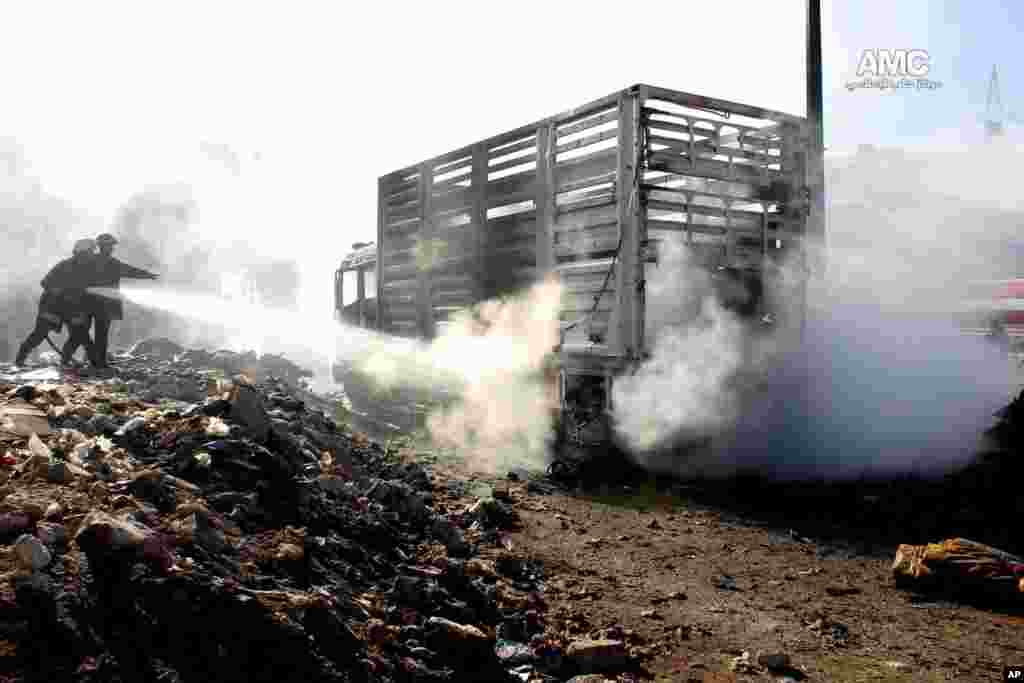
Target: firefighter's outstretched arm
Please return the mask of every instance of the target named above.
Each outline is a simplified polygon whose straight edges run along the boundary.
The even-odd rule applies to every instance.
[[[119,271],[119,273],[122,278],[136,279],[158,279],[157,275],[143,269],[137,268],[119,261],[116,261]]]

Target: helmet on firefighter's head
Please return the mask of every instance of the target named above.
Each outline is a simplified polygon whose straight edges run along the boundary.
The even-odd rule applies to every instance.
[[[73,247],[73,254],[90,253],[96,248],[96,242],[92,239],[87,238],[76,241]]]
[[[117,245],[118,241],[111,233],[105,233],[100,235],[96,238],[96,242],[100,247]]]

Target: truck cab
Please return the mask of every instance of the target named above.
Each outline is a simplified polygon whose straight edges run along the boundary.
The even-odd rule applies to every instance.
[[[335,274],[335,318],[339,322],[371,329],[376,328],[376,273],[377,251],[374,243],[354,243],[351,252],[345,256]]]

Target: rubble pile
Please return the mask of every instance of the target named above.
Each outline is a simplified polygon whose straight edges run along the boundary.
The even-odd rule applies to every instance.
[[[202,368],[207,372],[211,370],[230,376],[242,374],[256,382],[262,382],[274,377],[299,387],[314,374],[277,354],[260,354],[250,351],[242,353],[226,350],[208,351],[204,349],[186,349],[170,339],[157,337],[140,341],[126,352],[114,355],[119,367],[131,374],[145,378],[167,371],[171,376],[195,374],[195,369]]]
[[[506,490],[470,502],[435,488],[426,469],[336,425],[324,412],[299,399],[285,380],[236,376],[230,380],[215,378],[218,359],[153,343],[119,359],[119,378],[27,384],[0,382],[0,651],[0,681],[431,681],[563,680],[579,671],[545,633],[540,568],[517,558],[505,533],[517,524],[513,494]]]

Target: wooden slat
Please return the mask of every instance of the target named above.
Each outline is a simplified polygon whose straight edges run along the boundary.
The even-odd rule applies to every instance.
[[[410,249],[396,250],[384,253],[382,257],[384,262],[385,267],[389,267],[411,263],[415,257],[415,248]]]
[[[499,206],[512,201],[499,201],[506,196],[518,193],[528,192],[533,193],[533,184],[536,180],[536,174],[534,170],[523,173],[488,181],[487,186],[487,199],[489,207]],[[533,199],[532,194],[527,199]]]
[[[689,210],[692,214],[708,217],[726,218],[726,208],[703,205],[694,203],[691,204],[668,202],[651,199],[647,201],[647,209],[674,212],[685,212]],[[763,214],[756,212],[733,209],[728,212],[733,219],[740,219],[749,225],[760,226]]]
[[[648,230],[661,230],[675,232],[686,232],[688,227],[693,233],[724,237],[728,232],[725,226],[712,225],[697,221],[690,222],[661,220],[662,219],[647,218]],[[780,230],[768,229],[769,241],[788,234]],[[737,228],[735,232],[754,234],[759,232],[760,228],[753,226],[743,228]]]
[[[536,164],[536,156],[524,156],[494,164],[488,167],[488,174],[497,173],[508,169],[532,164]],[[524,169],[520,172],[531,172],[535,169]]]
[[[435,238],[435,243],[440,249],[454,252],[467,253],[473,252],[475,248],[475,231],[470,223],[466,225],[446,231],[437,231]]]
[[[431,206],[431,218],[435,220],[446,219],[461,214],[472,214],[474,194],[467,190],[466,192],[454,193],[448,196],[434,200]]]
[[[650,200],[655,199],[655,193],[659,196],[666,195],[677,198],[679,202],[685,204],[688,196],[712,198],[724,201],[730,201],[735,204],[748,206],[765,204],[772,205],[778,202],[768,201],[763,202],[755,197],[755,193],[759,187],[746,183],[730,183],[739,186],[745,190],[746,194],[732,194],[702,190],[694,190],[671,187],[664,187],[648,183],[644,183],[641,188]],[[698,181],[704,179],[688,178],[692,181]]]
[[[555,237],[556,244],[570,244],[576,241],[584,241],[590,239],[602,239],[606,238],[610,239],[617,240],[619,235],[618,224],[618,220],[611,220],[606,223],[583,227],[573,226],[566,226],[556,232]]]
[[[386,241],[391,239],[396,235],[414,235],[418,233],[419,223],[418,219],[403,222],[398,224],[388,224],[383,226]]]
[[[436,274],[430,278],[432,291],[439,291],[443,289],[471,289],[473,285],[473,277],[471,274],[453,275],[440,275]]]
[[[404,306],[414,308],[416,304],[415,295],[414,291],[404,295],[402,295],[385,293],[383,302],[390,309],[395,306],[400,307]]]
[[[401,297],[414,296],[415,288],[418,282],[414,279],[400,280],[390,281],[386,283],[383,289],[383,295],[384,299],[390,296],[396,296]]]
[[[415,172],[424,165],[431,167],[471,154],[472,148],[477,145],[484,145],[489,149],[493,149],[507,143],[517,141],[534,133],[539,128],[550,123],[561,124],[575,122],[592,114],[603,110],[616,101],[621,93],[617,92],[600,98],[578,107],[573,108],[556,115],[480,141],[475,143],[430,159],[413,166],[401,169],[384,177],[389,178],[399,174],[410,174]]]
[[[496,149],[492,148],[488,150],[489,159],[499,158],[522,151],[530,149],[536,149],[536,139],[535,136],[520,141],[501,149]]]
[[[465,183],[469,178],[463,178],[458,181],[444,182],[435,185],[431,195],[432,205],[438,200],[443,200],[455,197],[464,197],[472,191],[471,183]]]
[[[612,129],[610,130],[602,131],[565,143],[559,144],[556,149],[556,153],[560,154],[570,151],[583,148],[618,137],[618,129]]]
[[[536,209],[531,209],[527,211],[500,217],[488,219],[488,232],[491,234],[500,234],[518,231],[529,231],[534,229],[537,218],[537,213]]]
[[[710,178],[733,182],[741,179],[745,179],[750,182],[760,182],[762,172],[767,180],[777,179],[782,177],[781,171],[770,169],[759,169],[741,164],[732,164],[733,174],[730,176],[730,163],[703,159],[698,159],[692,162],[684,157],[658,152],[649,153],[648,167],[654,170],[662,170],[673,173]]]
[[[779,164],[783,161],[781,156],[766,155],[756,152],[750,152],[730,147],[719,147],[703,142],[692,144],[692,149],[697,153],[703,155],[730,156],[736,159],[741,159],[753,161],[763,164]],[[667,146],[670,150],[685,154],[689,154],[691,147],[690,142],[657,136],[648,136],[648,143]],[[655,150],[662,153],[666,149]]]
[[[561,194],[584,189],[592,186],[611,183],[610,187],[615,188],[616,171],[612,170],[590,177],[584,177],[574,181],[560,183],[558,191]]]
[[[434,195],[443,194],[450,192],[468,188],[470,185],[470,172],[435,181],[433,188]]]
[[[399,206],[407,202],[413,201],[417,201],[418,197],[418,192],[416,187],[412,187],[392,194],[385,195],[385,198],[389,206]]]
[[[388,223],[392,224],[396,222],[418,218],[421,212],[421,208],[418,203],[401,210],[396,210],[388,207]]]
[[[414,248],[416,244],[416,238],[409,236],[396,233],[389,236],[386,243],[388,251],[402,251],[402,250]]]
[[[613,173],[617,157],[617,149],[601,150],[595,154],[556,163],[554,170],[556,185],[556,192],[561,193],[567,185],[579,182],[584,179],[588,179]]]
[[[470,253],[456,253],[437,258],[432,265],[432,270],[439,272],[451,271],[454,268],[466,268],[468,264],[472,263],[474,254]]]
[[[411,263],[402,265],[388,266],[383,268],[384,278],[387,281],[394,279],[404,280],[417,275],[419,271],[416,263]],[[377,263],[382,263],[379,259]]]
[[[652,105],[645,105],[644,110],[645,116],[649,121],[651,116],[665,116],[683,120],[687,120],[694,123],[705,123],[718,128],[725,127],[734,128],[743,131],[748,134],[756,134],[760,129],[756,127],[736,123],[722,119],[712,119],[693,114],[672,112]],[[652,120],[651,123],[657,123]]]
[[[680,91],[676,91],[644,84],[640,86],[646,94],[647,98],[666,101],[677,105],[695,108],[711,109],[718,111],[727,111],[734,114],[754,119],[766,119],[782,123],[805,124],[805,119],[790,114],[743,104],[731,101],[697,95]]]
[[[470,166],[471,162],[471,155],[466,155],[466,156],[434,166],[433,169],[434,176],[443,175],[461,166]]]
[[[555,225],[555,230],[563,230],[570,227],[577,228],[583,228],[595,225],[602,225],[617,222],[614,202],[601,207],[584,208],[577,211],[560,213],[557,218]]]
[[[603,275],[613,265],[612,258],[602,258],[583,263],[562,265],[557,269],[563,281],[570,281],[574,279],[592,277],[599,273],[603,278]],[[615,277],[613,272],[612,279]]]
[[[607,254],[615,251],[618,247],[618,236],[611,238],[591,239],[585,240],[578,244],[556,244],[554,248],[555,255],[559,257],[580,256],[590,258],[598,254]]]
[[[558,196],[559,205],[576,203],[580,201],[598,198],[615,197],[615,185],[607,185],[601,186],[595,185],[587,188],[580,189],[570,192],[563,193]]]
[[[597,115],[588,117],[575,123],[559,127],[557,130],[557,137],[561,138],[602,125],[606,124],[612,121],[617,121],[618,117],[618,111],[615,107],[608,111]]]
[[[401,194],[411,190],[415,190],[418,186],[418,181],[413,179],[386,184],[383,191],[384,197],[391,197],[397,194]]]
[[[526,183],[522,183],[522,186],[514,191],[505,193],[488,194],[488,209],[498,208],[533,200],[535,196],[534,181]]]
[[[603,196],[587,199],[587,198],[565,202],[560,201],[557,206],[557,212],[559,216],[564,215],[583,210],[608,206],[615,206],[617,199],[616,195],[603,194]]]
[[[777,124],[770,125],[756,129],[756,133],[743,136],[744,144],[749,144],[749,140],[753,139],[759,142],[771,140],[779,142],[778,133],[780,126]],[[721,135],[719,139],[720,144],[727,144],[738,143],[740,140],[740,136],[737,132],[724,135]]]
[[[671,132],[686,136],[685,139],[666,138],[675,142],[688,145],[692,139],[695,144],[701,143],[711,147],[719,146],[731,149],[741,149],[725,141],[733,138],[729,135],[716,137],[713,131],[705,128],[695,127],[691,131],[687,126],[661,121],[652,121],[647,124],[648,138],[657,136],[653,129]],[[781,152],[784,144],[778,140],[761,140],[751,141],[745,139],[744,147],[752,147],[759,151],[767,151],[776,150]]]
[[[581,296],[586,295],[592,300],[602,288],[603,280],[603,273],[596,273],[587,278],[578,278],[571,282],[566,282],[562,284],[562,293]],[[605,296],[611,296],[609,290],[605,290]]]

